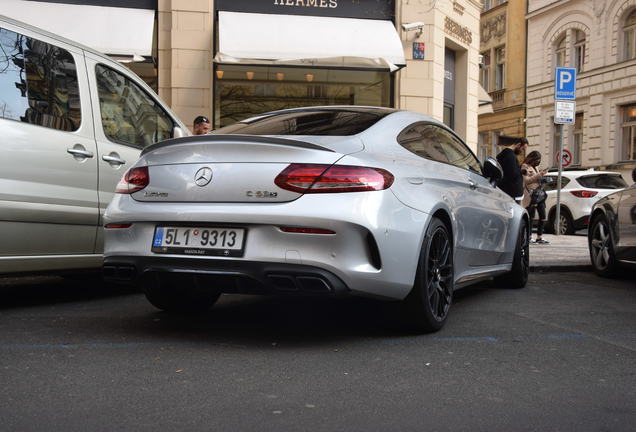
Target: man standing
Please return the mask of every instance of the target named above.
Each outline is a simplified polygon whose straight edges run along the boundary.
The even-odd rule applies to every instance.
[[[503,177],[498,184],[501,189],[513,198],[516,202],[520,204],[523,198],[524,184],[522,171],[516,156],[524,153],[528,145],[527,139],[522,137],[505,136],[499,136],[499,145],[505,147],[496,157],[503,170]]]
[[[199,116],[194,119],[193,135],[200,135],[209,133],[211,129],[211,126],[209,120],[204,116]]]

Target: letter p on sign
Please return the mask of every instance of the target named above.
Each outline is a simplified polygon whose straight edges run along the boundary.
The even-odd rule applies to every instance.
[[[557,100],[575,100],[576,74],[576,68],[557,67],[555,74],[555,94],[554,98]]]

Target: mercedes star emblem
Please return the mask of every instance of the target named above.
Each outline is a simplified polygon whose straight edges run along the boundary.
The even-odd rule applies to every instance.
[[[209,167],[203,167],[197,171],[194,177],[195,181],[196,184],[201,187],[205,186],[211,182],[213,176],[212,171]]]

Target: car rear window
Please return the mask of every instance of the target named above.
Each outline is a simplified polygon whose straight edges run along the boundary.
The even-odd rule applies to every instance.
[[[330,136],[346,136],[355,135],[364,131],[395,110],[388,109],[342,110],[319,110],[293,111],[283,112],[247,120],[215,130],[213,134],[275,135],[307,135]]]
[[[619,189],[628,186],[620,175],[597,174],[599,175],[592,175],[580,177],[577,180],[582,186],[587,188],[602,189]]]

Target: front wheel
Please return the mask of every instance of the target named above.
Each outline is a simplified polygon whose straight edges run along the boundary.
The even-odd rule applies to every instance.
[[[528,225],[525,219],[522,219],[519,229],[517,239],[515,245],[515,251],[512,266],[510,272],[498,278],[497,281],[508,288],[523,288],[526,286],[529,274],[529,234]]]
[[[448,228],[441,220],[434,218],[427,229],[418,264],[414,286],[405,302],[409,323],[415,330],[426,333],[438,331],[444,326],[451,306],[454,286],[454,275],[452,243]]]
[[[556,234],[558,230],[559,235],[573,235],[575,232],[574,222],[571,215],[566,209],[562,207],[560,213],[559,221],[557,225],[556,218],[556,208],[551,212],[548,225],[550,233]]]
[[[605,215],[597,215],[593,220],[590,226],[588,238],[588,242],[591,260],[594,272],[601,276],[613,276],[617,273],[618,267],[618,263],[615,256],[613,239],[611,234],[609,222]]]

